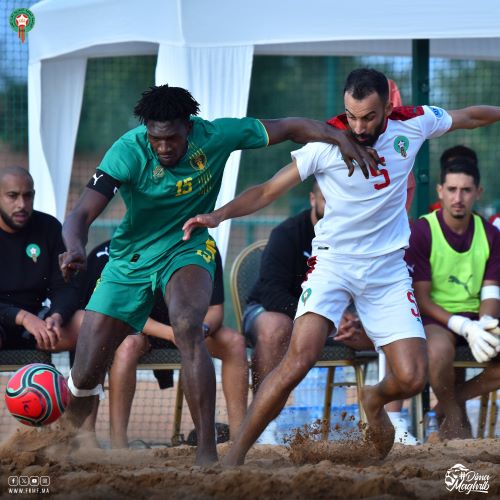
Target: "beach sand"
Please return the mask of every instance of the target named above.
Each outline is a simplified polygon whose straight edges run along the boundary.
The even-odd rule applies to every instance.
[[[441,499],[477,497],[474,493],[469,495],[456,489],[460,482],[458,475],[448,474],[448,484],[455,487],[451,492],[446,489],[445,478],[448,470],[458,464],[480,475],[480,483],[488,475],[488,498],[500,498],[500,439],[455,440],[412,447],[396,444],[384,460],[368,458],[353,461],[350,452],[356,448],[348,443],[331,442],[332,460],[324,459],[325,445],[319,462],[296,465],[290,458],[290,446],[256,445],[250,450],[244,467],[223,467],[219,465],[203,468],[194,465],[194,448],[187,446],[133,450],[80,449],[70,452],[65,433],[57,428],[37,429],[18,429],[0,445],[0,498],[13,498],[8,485],[10,476],[50,477],[49,494],[52,499],[231,499],[235,498],[256,499],[303,499],[412,498]],[[223,456],[227,451],[229,443],[218,445],[219,456]]]

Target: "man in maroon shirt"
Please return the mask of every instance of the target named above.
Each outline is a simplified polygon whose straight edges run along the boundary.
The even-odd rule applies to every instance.
[[[451,157],[446,151],[442,156],[441,179],[437,189],[442,208],[434,213],[418,220],[413,225],[406,260],[413,278],[413,283],[427,338],[429,361],[429,379],[444,418],[440,428],[440,435],[445,438],[466,438],[472,436],[465,409],[465,401],[484,393],[500,388],[500,363],[497,354],[500,348],[500,338],[490,332],[498,323],[497,317],[500,311],[499,289],[500,277],[500,234],[495,227],[472,212],[473,205],[483,191],[479,184],[479,172],[476,162],[468,152]],[[456,345],[466,341],[469,345],[475,358],[482,362],[494,359],[480,375],[462,384],[457,382],[453,365]],[[482,274],[474,277],[479,270]]]

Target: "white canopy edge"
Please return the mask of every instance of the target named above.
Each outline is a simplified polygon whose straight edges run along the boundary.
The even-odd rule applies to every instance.
[[[355,4],[331,0],[286,0],[241,2],[229,0],[141,0],[43,0],[32,7],[36,17],[36,28],[30,32],[30,61],[40,60],[78,51],[97,44],[102,45],[131,42],[146,42],[195,47],[252,46],[340,41],[347,42],[389,40],[434,39],[459,39],[500,38],[500,6],[498,0],[480,0],[458,3],[454,0],[420,0],[416,2],[397,3],[392,0],[380,0],[376,4],[368,0],[361,0]]]
[[[246,114],[253,54],[284,55],[371,55],[410,56],[412,39],[431,39],[431,56],[467,59],[500,59],[500,2],[496,0],[478,0],[458,6],[455,0],[420,0],[416,2],[396,3],[392,0],[361,0],[355,5],[337,0],[287,0],[240,2],[232,0],[88,0],[43,0],[32,7],[37,25],[29,34],[29,67],[28,71],[30,168],[37,189],[36,208],[64,219],[85,79],[86,62],[89,57],[101,57],[158,54],[156,83],[168,82],[188,88],[202,105],[203,116],[209,119],[219,116],[242,116]],[[234,197],[239,161],[239,152],[229,160],[217,206]],[[229,228],[228,224],[215,235],[221,251],[225,256]]]

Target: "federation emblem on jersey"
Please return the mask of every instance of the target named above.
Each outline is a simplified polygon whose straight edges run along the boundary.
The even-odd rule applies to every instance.
[[[40,255],[41,251],[39,246],[38,245],[34,243],[30,243],[26,248],[26,253],[28,257],[32,259],[35,264],[37,260],[37,259]]]
[[[302,294],[301,299],[304,305],[306,304],[306,302],[310,296],[311,296],[312,292],[311,288],[307,288]]]
[[[196,170],[203,170],[205,167],[207,163],[207,158],[205,154],[202,149],[197,149],[196,151],[189,156],[189,161],[191,166]]]
[[[156,179],[160,179],[164,177],[165,173],[165,169],[160,165],[157,165],[153,171],[153,178]]]
[[[409,139],[405,136],[398,136],[396,137],[395,137],[393,145],[396,152],[400,153],[403,158],[407,158],[407,151],[409,147]]]

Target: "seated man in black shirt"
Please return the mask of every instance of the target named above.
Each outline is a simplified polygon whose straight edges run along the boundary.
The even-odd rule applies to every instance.
[[[250,294],[243,318],[243,330],[249,344],[253,347],[252,362],[252,380],[255,393],[260,383],[278,364],[288,348],[298,301],[302,291],[301,285],[308,269],[307,262],[311,255],[311,243],[314,237],[314,225],[323,217],[325,200],[315,180],[309,198],[311,208],[287,219],[274,228],[262,256],[259,279]],[[357,316],[351,312],[346,312],[338,330],[344,333],[350,332],[348,343],[352,348],[373,348],[371,343],[364,334]]]
[[[136,386],[136,369],[139,358],[152,347],[168,347],[169,342],[176,343],[170,323],[169,314],[161,293],[156,293],[153,309],[141,334],[127,336],[116,351],[109,374],[110,404],[111,444],[113,448],[128,448],[127,430],[129,418]],[[246,353],[245,339],[236,331],[223,325],[223,309],[224,297],[222,263],[217,251],[213,291],[210,304],[203,325],[208,350],[211,355],[222,360],[222,384],[227,406],[230,436],[233,437],[246,413],[248,394],[248,363]],[[94,249],[87,258],[87,285],[85,294],[87,301],[92,293],[96,282],[109,258],[109,240]],[[173,386],[171,372],[154,370],[161,389]]]
[[[77,283],[73,280],[69,283],[64,282],[58,265],[58,255],[65,250],[61,234],[61,224],[52,216],[32,209],[35,193],[33,179],[27,170],[21,167],[5,167],[0,170],[0,349],[37,349],[53,352],[69,350],[75,347],[80,321],[80,313],[75,314],[80,304],[80,291]],[[44,307],[48,298],[50,305]]]

